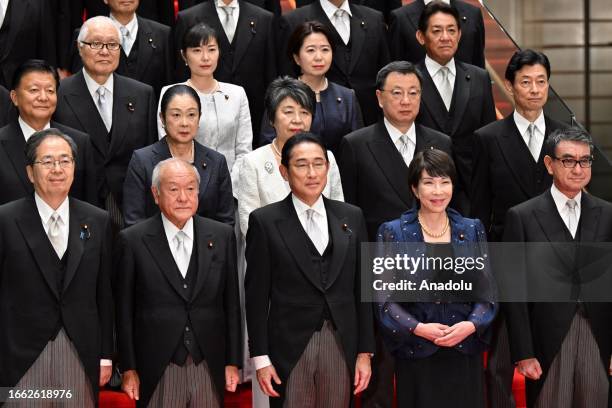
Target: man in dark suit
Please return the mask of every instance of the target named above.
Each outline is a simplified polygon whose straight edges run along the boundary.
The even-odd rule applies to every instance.
[[[50,6],[51,2],[44,0],[17,0],[11,1],[0,3],[0,84],[8,88],[10,86],[13,74],[17,67],[26,60],[34,58],[44,59],[55,66],[56,61],[56,43],[54,13]]]
[[[414,205],[413,197],[408,179],[408,166],[416,152],[435,147],[451,155],[451,141],[449,137],[439,132],[417,124],[414,121],[419,111],[422,79],[421,75],[414,65],[403,60],[390,63],[381,69],[376,78],[376,96],[385,118],[374,125],[355,131],[343,138],[338,159],[345,200],[361,208],[365,216],[369,241],[375,241],[378,228],[383,222],[397,218]],[[373,363],[373,377],[371,385],[361,398],[364,407],[391,407],[393,398],[393,361],[378,336],[376,357]]]
[[[232,0],[214,1],[210,0],[179,12],[174,32],[175,48],[177,52],[176,61],[176,75],[178,80],[183,81],[189,77],[189,71],[180,53],[183,37],[186,31],[197,23],[205,23],[217,32],[220,50],[220,56],[214,76],[219,81],[232,83],[243,87],[248,99],[254,136],[258,135],[264,110],[264,97],[267,86],[277,75],[275,41],[276,32],[273,14],[242,0]]]
[[[279,23],[279,68],[283,74],[293,75],[293,58],[287,54],[288,40],[296,27],[304,22],[315,20],[325,24],[331,31],[334,48],[333,59],[331,67],[327,74],[328,79],[338,84],[355,90],[363,114],[364,124],[369,125],[374,123],[380,118],[380,111],[377,106],[375,98],[375,80],[376,74],[381,67],[390,61],[386,39],[386,28],[382,14],[367,7],[356,5],[346,0],[318,0],[311,4],[297,9],[282,16]]]
[[[593,147],[590,135],[577,128],[557,130],[547,137],[544,165],[553,179],[552,187],[540,195],[510,209],[507,213],[503,239],[508,242],[550,242],[553,246],[550,251],[539,250],[535,260],[528,253],[524,274],[526,282],[533,283],[550,276],[551,269],[567,273],[568,281],[560,281],[558,272],[546,286],[545,293],[537,293],[531,285],[526,287],[530,303],[509,303],[505,305],[512,360],[517,364],[518,371],[527,377],[527,393],[528,407],[607,407],[609,385],[607,376],[612,348],[612,330],[609,325],[612,315],[612,302],[594,302],[589,297],[587,276],[579,269],[585,266],[581,259],[583,254],[591,251],[582,243],[612,242],[612,204],[591,195],[583,190],[590,181]],[[537,302],[548,295],[551,291],[556,295],[552,302]],[[523,270],[523,261],[516,260],[516,273]],[[590,256],[587,262],[595,261]]]
[[[353,0],[353,4],[363,5],[379,11],[384,15],[386,21],[388,21],[392,11],[402,6],[402,0]],[[296,0],[296,7],[301,7],[312,3],[317,0]]]
[[[374,349],[372,304],[361,302],[360,246],[367,238],[363,216],[357,207],[325,198],[321,194],[326,184],[329,163],[324,145],[316,135],[307,133],[293,136],[283,146],[280,170],[291,189],[291,194],[281,201],[253,211],[250,215],[246,249],[247,269],[245,280],[245,293],[250,354],[254,361],[260,387],[270,398],[271,407],[346,407],[350,404],[352,386],[354,394],[363,391],[369,383],[371,354]]]
[[[280,0],[245,0],[254,5],[269,11],[275,15],[280,16],[282,12]],[[210,0],[178,0],[179,10],[183,10],[191,7],[195,5]]]
[[[173,79],[174,65],[170,27],[136,14],[140,0],[134,0],[127,2],[120,0],[105,0],[111,10],[109,15],[121,33],[121,48],[119,65],[115,73],[134,79],[152,86],[157,96],[160,92],[162,87],[171,83]],[[70,66],[71,72],[76,72],[82,68],[82,63],[78,51],[78,45],[76,40],[78,33],[78,28],[74,33],[73,47],[71,47]]]
[[[425,0],[417,0],[391,12],[388,34],[391,58],[395,60],[406,60],[417,63],[425,58],[425,48],[417,41],[416,34],[420,17],[425,7]],[[460,26],[461,36],[455,57],[459,60],[468,64],[475,65],[481,68],[485,68],[485,32],[483,18],[480,8],[461,0],[451,0],[450,4],[456,8],[460,16]]]
[[[83,131],[89,134],[94,148],[94,160],[99,173],[100,183],[98,193],[99,200],[109,212],[115,226],[120,227],[123,222],[120,210],[122,201],[123,183],[129,161],[134,150],[151,144],[157,140],[156,121],[156,103],[153,90],[150,86],[114,73],[119,63],[120,43],[120,32],[109,17],[97,16],[85,22],[79,34],[79,50],[84,66],[83,70],[61,81],[61,86],[58,92],[58,106],[53,118],[59,122]]]
[[[97,407],[98,388],[109,380],[112,368],[110,359],[113,351],[113,303],[110,280],[111,232],[109,217],[104,211],[68,196],[74,174],[74,159],[77,155],[76,146],[70,138],[57,129],[50,128],[33,134],[26,143],[27,173],[36,193],[0,207],[0,341],[0,386],[24,390],[61,389],[70,390],[73,398],[63,397],[69,407]]]
[[[38,131],[52,127],[58,129],[72,138],[77,146],[77,154],[74,166],[74,180],[71,185],[70,196],[98,206],[97,181],[96,169],[93,162],[93,148],[87,134],[50,120],[56,108],[57,100],[56,90],[59,83],[58,74],[54,68],[46,62],[41,60],[30,60],[25,62],[15,71],[11,93],[12,104],[17,107],[18,117],[10,121],[8,125],[0,129],[0,183],[3,187],[0,191],[0,203],[5,203],[33,194],[33,188],[26,172],[26,158],[24,154],[24,146],[31,135]]]
[[[197,216],[199,175],[194,166],[180,159],[172,158],[160,162],[154,167],[151,190],[161,213],[120,232],[119,254],[116,258],[117,327],[120,363],[123,374],[122,388],[141,407],[222,407],[224,389],[235,391],[238,381],[238,366],[241,361],[241,325],[235,241],[232,226]]]
[[[425,47],[426,57],[417,65],[424,78],[420,110],[416,122],[440,131],[450,136],[453,142],[453,151],[460,184],[467,194],[460,200],[459,209],[469,212],[469,201],[467,197],[469,193],[472,171],[472,163],[473,135],[474,131],[495,120],[496,116],[490,77],[486,71],[478,67],[459,61],[455,57],[459,41],[462,35],[460,23],[460,15],[455,7],[440,1],[433,1],[427,5],[421,15],[417,37],[419,43]]]
[[[4,126],[8,123],[12,113],[12,105],[9,94],[8,90],[0,84],[0,127]]]

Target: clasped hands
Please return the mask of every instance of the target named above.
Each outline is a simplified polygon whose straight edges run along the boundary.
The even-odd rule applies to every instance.
[[[450,326],[439,323],[419,323],[413,331],[415,335],[426,339],[441,347],[453,347],[461,342],[468,336],[476,331],[474,323],[467,321],[463,321]]]

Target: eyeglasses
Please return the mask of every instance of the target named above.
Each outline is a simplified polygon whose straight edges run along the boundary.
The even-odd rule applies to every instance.
[[[89,42],[81,41],[81,43],[87,45],[92,49],[97,50],[101,50],[105,47],[106,47],[108,51],[116,51],[120,49],[121,48],[121,44],[116,42],[105,43],[97,41]]]
[[[420,90],[413,89],[406,91],[399,89],[394,89],[388,90],[382,89],[379,91],[384,92],[388,92],[394,100],[398,101],[403,100],[405,96],[406,97],[411,101],[413,101],[417,99],[421,94],[421,90]]]
[[[567,158],[561,158],[553,157],[554,160],[557,160],[561,162],[564,168],[575,168],[577,164],[579,164],[581,168],[589,168],[591,167],[593,162],[593,158],[584,158],[579,160]]]
[[[64,157],[57,160],[50,159],[46,159],[39,161],[34,161],[33,164],[37,164],[41,166],[45,169],[49,170],[54,168],[57,163],[61,169],[70,168],[73,164],[75,160],[71,157]]]

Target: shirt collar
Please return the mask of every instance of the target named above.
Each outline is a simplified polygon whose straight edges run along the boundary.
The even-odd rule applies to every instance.
[[[320,0],[320,4],[325,13],[330,20],[331,20],[336,10],[341,9],[347,12],[349,16],[353,17],[352,16],[352,13],[349,4],[348,0],[346,0],[342,3],[340,7],[337,7],[328,0]]]
[[[403,134],[402,132],[395,127],[389,122],[387,118],[384,118],[384,124],[390,136],[393,143],[397,145],[397,142]],[[416,131],[414,121],[406,133],[408,137],[414,144],[416,147]]]
[[[521,135],[524,135],[526,132],[530,123],[528,120],[515,110],[513,114],[513,117],[518,130]],[[537,119],[533,122],[536,128],[540,133],[545,134],[545,121],[543,109]]]
[[[116,27],[120,29],[122,26],[126,28],[129,32],[130,33],[130,37],[134,38],[134,36],[137,32],[138,28],[138,23],[136,14],[134,12],[133,18],[125,25],[121,24],[113,15],[111,12],[109,18],[112,20]]]
[[[566,203],[570,198],[566,196],[556,187],[554,183],[553,183],[550,190],[552,197],[554,201],[555,205],[560,213],[566,209]],[[581,197],[582,193],[581,191],[573,198],[577,204],[576,209],[579,211],[581,207]]]
[[[164,229],[168,242],[172,242],[172,241],[177,233],[182,230],[186,235],[190,239],[193,241],[194,237],[193,216],[187,221],[182,229],[180,229],[175,225],[162,213],[161,214],[162,222]]]
[[[424,4],[427,5],[431,2],[435,0],[424,0]],[[443,3],[450,4],[450,0],[441,0]]]
[[[228,7],[232,7],[236,10],[240,9],[239,8],[239,4],[237,0],[233,0],[227,5]],[[224,0],[217,0],[217,8],[221,8],[226,6],[224,2],[222,1]]]
[[[425,57],[425,65],[431,77],[433,78],[443,66],[431,58],[427,54]],[[452,76],[456,76],[456,68],[454,58],[453,58],[444,66],[448,67],[450,72]]]
[[[37,131],[31,127],[19,116],[18,121],[19,124],[24,137],[26,141]],[[43,128],[43,130],[51,128],[50,127],[50,123],[48,122]]]
[[[60,217],[65,226],[68,224],[69,216],[69,202],[68,195],[56,210],[52,209],[35,191],[34,195],[35,203],[42,221],[45,226],[48,225],[49,219],[55,211]]]
[[[99,87],[102,86],[112,95],[113,91],[114,81],[114,74],[110,75],[107,80],[104,84],[98,84],[88,73],[84,67],[82,71],[83,73],[85,82],[89,92],[95,99],[96,95],[96,92]]]
[[[321,194],[316,202],[310,207],[293,194],[292,195],[292,201],[298,215],[305,213],[308,209],[312,209],[318,214],[326,218],[326,212],[324,202]]]

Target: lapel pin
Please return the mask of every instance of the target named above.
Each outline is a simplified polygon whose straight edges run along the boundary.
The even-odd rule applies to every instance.
[[[91,234],[90,232],[87,224],[83,224],[81,227],[80,235],[80,239],[83,240],[87,240],[90,238]]]
[[[341,103],[342,102],[342,98],[341,97],[337,97],[336,101],[338,102],[336,103]]]
[[[214,245],[212,241],[209,241],[207,245],[208,248],[211,249],[215,246]]]
[[[153,42],[153,38],[148,38],[148,43],[150,44],[151,48],[156,49],[156,47],[154,43]]]
[[[272,163],[268,161],[264,165],[265,170],[270,174],[274,173],[273,172],[273,167]]]
[[[467,17],[466,16],[462,16],[462,18],[461,18],[463,22],[466,22],[467,21]]]
[[[471,77],[468,73],[466,76],[466,80],[468,81],[472,78]]]
[[[460,233],[459,236],[459,240],[463,241],[464,239],[465,241],[465,235],[462,233]]]
[[[256,34],[255,23],[252,19],[249,24],[250,26],[250,30],[252,34]]]
[[[362,20],[360,24],[362,28],[363,29],[365,30],[366,29],[366,25],[365,21]]]
[[[201,163],[202,168],[206,169],[207,167],[207,163],[206,162],[202,162],[202,165]]]
[[[135,107],[133,103],[132,102],[128,102],[126,106],[128,111],[130,112],[134,112],[135,111]]]
[[[225,99],[225,100],[229,100],[229,95],[227,94],[224,95]]]
[[[349,235],[352,234],[352,231],[346,223],[343,223],[342,226],[343,231],[347,232]]]

